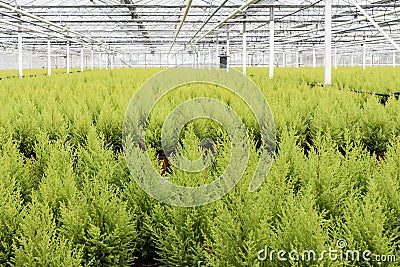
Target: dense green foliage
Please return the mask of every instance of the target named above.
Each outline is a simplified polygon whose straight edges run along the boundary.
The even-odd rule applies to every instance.
[[[276,121],[279,142],[276,159],[265,182],[256,193],[248,193],[248,187],[257,164],[257,150],[258,136],[254,118],[239,99],[219,87],[199,85],[181,88],[167,96],[153,113],[148,130],[148,152],[161,173],[161,162],[157,161],[160,148],[159,136],[164,118],[177,103],[200,95],[213,97],[229,103],[242,117],[252,134],[250,165],[239,185],[221,200],[203,207],[193,208],[178,208],[159,203],[142,191],[131,177],[123,155],[121,140],[122,124],[130,98],[144,81],[159,70],[143,69],[88,72],[57,76],[4,80],[0,82],[0,266],[130,266],[155,263],[165,266],[398,266],[398,262],[382,264],[375,262],[305,261],[259,261],[256,254],[266,246],[275,250],[314,250],[318,252],[335,248],[338,239],[346,238],[350,250],[371,250],[374,255],[396,255],[400,260],[400,156],[400,102],[391,97],[384,106],[377,97],[326,87],[309,87],[309,83],[320,83],[320,69],[277,69],[277,77],[269,82],[267,69],[249,69],[249,75],[260,88],[269,102]],[[224,130],[210,121],[199,120],[189,124],[181,135],[183,153],[193,159],[199,157],[198,144],[205,137],[213,138],[218,144],[216,159],[212,166],[201,173],[189,174],[173,168],[168,175],[174,182],[192,186],[210,182],[211,177],[224,171],[230,155],[229,141]],[[372,91],[388,90],[395,91],[400,85],[385,69],[369,69],[367,74],[379,78],[377,85],[357,78],[361,71],[338,68],[335,84],[344,89],[365,88]]]

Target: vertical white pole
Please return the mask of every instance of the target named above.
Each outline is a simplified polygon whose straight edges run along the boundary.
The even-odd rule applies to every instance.
[[[202,64],[202,56],[203,50],[202,52],[201,47],[197,54],[197,68],[201,68]]]
[[[208,58],[209,70],[211,70],[212,63],[211,60],[212,62],[211,50],[211,46],[209,46],[208,51]]]
[[[199,64],[203,67],[200,67],[206,69],[208,65],[207,64],[207,50],[204,46],[204,44],[201,49],[200,58],[201,64]]]
[[[325,0],[325,64],[324,79],[324,83],[329,86],[332,82],[332,0]]]
[[[84,50],[85,49],[81,48],[81,72],[84,72]]]
[[[242,61],[243,75],[245,75],[246,77],[247,71],[247,39],[246,26],[246,22],[243,22],[243,50]]]
[[[203,46],[201,55],[202,57],[202,68],[205,68],[206,66],[206,53],[204,48]]]
[[[313,56],[312,54],[313,58],[313,67],[315,70],[316,66],[316,50],[317,49],[313,48]]]
[[[362,66],[363,70],[367,69],[366,68],[366,45],[365,42],[362,46],[362,61],[363,59]]]
[[[396,67],[396,52],[393,52],[393,67]]]
[[[272,79],[273,79],[274,75],[274,71],[275,53],[275,29],[274,12],[274,8],[273,6],[270,9],[270,49],[269,68],[269,78]],[[274,4],[274,1],[272,0],[271,2],[272,6]]]
[[[107,51],[106,56],[106,60],[105,69],[108,70],[109,69],[110,55]]]
[[[354,53],[352,53],[351,56],[351,67],[354,67]]]
[[[102,52],[99,52],[99,69],[101,70],[103,67],[103,56]]]
[[[219,61],[220,57],[219,44],[219,40],[218,36],[219,37],[217,33],[216,40],[217,44],[216,45],[216,69],[219,69],[219,65],[220,65]]]
[[[181,58],[181,66],[184,67],[184,54],[182,51]]]
[[[66,62],[67,74],[71,73],[70,72],[70,67],[71,69],[70,63],[71,65],[70,58],[70,43],[68,40],[67,45],[67,49]]]
[[[92,46],[91,55],[91,69],[93,72],[94,68],[94,50]]]
[[[23,78],[23,41],[22,34],[23,33],[19,32],[18,37],[18,63],[19,77],[22,78]]]
[[[262,51],[262,66],[265,67],[265,51]]]
[[[200,51],[199,49],[198,54],[197,62],[198,68],[202,68],[203,60],[203,51],[200,47]]]
[[[295,54],[296,58],[296,68],[299,68],[300,64],[300,60],[299,49],[296,50],[296,56]]]
[[[335,48],[334,51],[334,68],[337,69],[337,64],[338,62],[337,59],[338,61],[337,56],[337,48]]]
[[[164,67],[168,68],[170,64],[170,54],[166,53],[168,54],[165,54],[166,58],[166,66]]]
[[[52,72],[51,59],[51,43],[49,39],[48,41],[48,63],[47,61],[48,65],[48,76],[51,76]]]
[[[110,68],[113,69],[114,69],[114,65],[115,55],[116,54],[112,53],[110,59]]]
[[[230,63],[231,59],[230,50],[230,41],[229,28],[227,31],[227,44],[226,42],[227,50],[227,63],[226,70],[228,74],[230,71]]]
[[[282,57],[282,67],[285,68],[286,68],[286,54],[283,50]]]

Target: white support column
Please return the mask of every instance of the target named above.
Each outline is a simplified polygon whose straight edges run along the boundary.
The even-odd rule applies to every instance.
[[[105,69],[108,70],[109,69],[110,55],[108,51],[106,54],[106,60]]]
[[[103,56],[102,52],[99,52],[99,69],[101,70],[103,67]]]
[[[313,54],[312,53],[313,60],[313,64],[312,62],[313,66],[314,70],[316,67],[316,50],[314,47],[312,52]]]
[[[334,51],[334,68],[337,69],[338,60],[337,55],[337,48],[335,48]]]
[[[282,54],[282,67],[285,68],[286,68],[286,54],[284,51]]]
[[[51,42],[52,41],[48,40],[48,56],[47,61],[48,65],[47,63],[48,67],[47,65],[48,71],[48,76],[51,76],[52,75],[52,71],[51,56]]]
[[[299,50],[297,47],[296,54],[295,53],[296,60],[295,67],[298,68],[299,68],[300,64],[300,59]]]
[[[325,0],[325,65],[324,78],[324,82],[327,86],[332,84],[332,0]]]
[[[206,68],[206,53],[204,48],[203,46],[201,54],[202,60],[202,68]]]
[[[114,69],[114,65],[115,55],[114,53],[111,54],[110,63],[110,68],[113,69]]]
[[[270,45],[269,72],[269,78],[272,79],[273,79],[274,75],[274,71],[275,53],[275,28],[274,13],[274,9],[273,5],[270,9],[270,30],[269,28],[270,34]],[[271,1],[272,6],[274,3],[274,1],[272,0]]]
[[[229,27],[227,30],[227,40],[226,44],[227,54],[227,63],[226,70],[228,74],[230,71],[230,63],[231,59],[230,50],[230,42]]]
[[[364,71],[366,68],[366,45],[365,42],[362,46],[362,67]]]
[[[212,62],[211,63],[212,59],[211,50],[211,46],[209,46],[208,51],[208,58],[209,70],[211,70]]]
[[[68,40],[67,44],[67,48],[66,63],[67,74],[71,73],[70,72],[71,65],[70,50],[70,43]]]
[[[81,48],[81,72],[84,72],[84,48]]]
[[[351,53],[351,67],[354,67],[354,53]]]
[[[216,69],[220,69],[219,68],[220,63],[219,65],[220,56],[219,58],[220,54],[219,43],[219,37],[217,33],[216,40]]]
[[[184,54],[182,51],[181,58],[181,66],[184,67],[184,61],[185,63],[184,58]]]
[[[19,32],[18,37],[18,67],[19,77],[22,78],[23,78],[23,41],[22,34],[23,33]]]
[[[393,67],[396,67],[396,52],[393,52]]]
[[[265,51],[262,51],[262,66],[265,67],[266,66],[265,61]]]
[[[94,68],[94,50],[92,46],[91,53],[91,69],[93,72]]]
[[[243,22],[243,48],[242,61],[243,75],[245,75],[246,77],[247,71],[247,39],[246,26],[246,22]]]

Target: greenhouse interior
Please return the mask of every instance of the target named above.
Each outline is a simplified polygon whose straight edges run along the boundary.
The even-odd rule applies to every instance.
[[[400,1],[396,0],[106,0],[10,0],[0,3],[0,266],[300,266],[400,266]]]

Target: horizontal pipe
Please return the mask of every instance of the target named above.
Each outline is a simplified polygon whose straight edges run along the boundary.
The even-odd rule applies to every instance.
[[[154,9],[181,9],[186,8],[186,5],[163,5],[157,4],[153,5],[133,4],[115,4],[113,5],[21,5],[20,7],[24,9],[66,9],[89,8],[99,9],[102,8],[112,9],[119,8],[131,8]],[[274,7],[281,9],[298,9],[302,8],[309,7],[309,4],[275,4]],[[393,7],[393,3],[389,3],[387,4],[378,4],[360,5],[364,8],[388,8]],[[255,4],[250,7],[254,9],[257,8],[263,9],[272,7],[272,4]],[[219,5],[192,5],[192,8],[204,9],[205,8],[217,8]],[[335,8],[347,8],[354,7],[350,4],[333,4],[332,7]],[[226,9],[240,8],[242,5],[227,5],[223,7]],[[318,8],[322,9],[326,7],[323,5],[316,5],[312,8]]]
[[[89,36],[84,35],[80,33],[57,24],[44,19],[19,9],[2,2],[0,2],[0,7],[4,8],[21,15],[28,17],[37,21],[45,23],[48,25],[62,30],[76,35],[80,37],[82,37],[92,41],[102,46],[105,45],[105,44]]]

